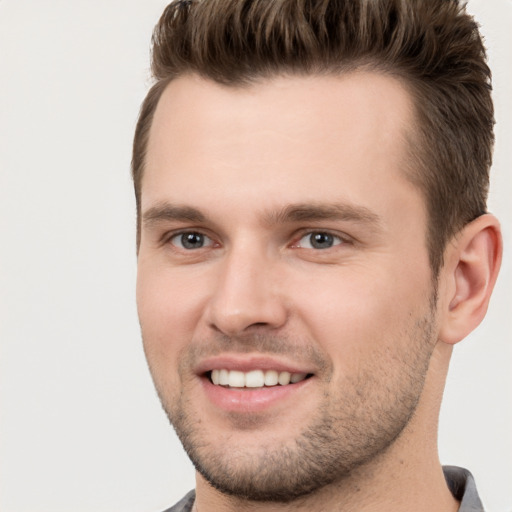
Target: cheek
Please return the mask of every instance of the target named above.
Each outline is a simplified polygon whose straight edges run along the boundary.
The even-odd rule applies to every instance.
[[[190,286],[190,280],[180,279],[180,274],[167,269],[146,265],[142,262],[138,265],[137,288],[137,306],[145,353],[151,368],[156,369],[163,367],[167,368],[176,366],[179,353],[192,337],[201,313],[200,300],[200,289],[196,286]]]
[[[365,367],[372,360],[385,354],[404,350],[417,319],[423,316],[428,309],[430,294],[429,280],[428,276],[410,275],[401,275],[381,267],[379,273],[373,272],[369,268],[348,269],[332,274],[329,278],[310,280],[315,283],[313,289],[310,284],[307,294],[303,292],[299,315],[307,326],[311,336],[334,361],[336,371],[343,374],[353,373],[355,368]]]

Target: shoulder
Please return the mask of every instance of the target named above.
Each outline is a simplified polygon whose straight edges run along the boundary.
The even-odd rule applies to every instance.
[[[183,498],[173,506],[170,508],[165,510],[164,512],[191,512],[195,499],[195,490],[192,490]]]
[[[478,494],[473,476],[467,469],[454,466],[443,466],[444,475],[448,485],[454,497],[461,502],[459,512],[484,512],[483,506]]]

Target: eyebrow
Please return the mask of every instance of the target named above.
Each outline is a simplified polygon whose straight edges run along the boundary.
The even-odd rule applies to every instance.
[[[277,211],[267,211],[263,217],[263,223],[269,225],[303,222],[312,222],[324,220],[334,220],[349,221],[367,225],[372,228],[378,228],[381,223],[380,216],[363,206],[344,203],[325,204],[321,203],[300,203],[289,205]],[[206,223],[209,219],[204,213],[194,207],[162,203],[154,206],[145,211],[142,216],[142,222],[147,227],[163,222],[170,221],[201,223]]]
[[[202,223],[207,222],[207,217],[199,210],[195,208],[186,206],[174,205],[167,203],[162,203],[150,208],[143,213],[142,220],[143,224],[148,227],[152,225],[167,221],[176,221]]]
[[[275,212],[269,212],[266,216],[265,220],[270,224],[275,224],[291,222],[311,222],[325,220],[334,220],[349,221],[368,225],[377,228],[381,224],[381,220],[379,216],[368,208],[362,206],[345,203],[323,204],[325,203],[304,203],[302,204],[295,204],[287,206],[280,210]]]

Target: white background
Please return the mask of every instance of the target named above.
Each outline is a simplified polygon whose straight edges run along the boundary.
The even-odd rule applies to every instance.
[[[2,512],[157,512],[172,504],[194,485],[193,470],[162,413],[143,359],[134,298],[135,268],[135,212],[129,169],[132,136],[138,110],[149,84],[149,42],[152,29],[167,2],[163,0],[0,0],[0,340],[0,508]],[[512,34],[512,0],[470,0],[469,5],[483,27],[494,72],[497,138],[490,207],[503,221],[506,258],[488,317],[475,333],[456,348],[441,417],[440,448],[442,462],[470,467],[489,512],[512,512],[512,266],[511,251],[512,229]]]

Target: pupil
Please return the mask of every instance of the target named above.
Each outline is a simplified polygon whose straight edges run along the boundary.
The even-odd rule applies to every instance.
[[[333,243],[333,236],[327,233],[315,233],[311,235],[310,240],[311,244],[314,248],[321,249],[330,248]]]
[[[203,239],[203,235],[196,233],[187,233],[182,235],[181,239],[183,247],[189,249],[193,249],[202,247],[204,241]]]

